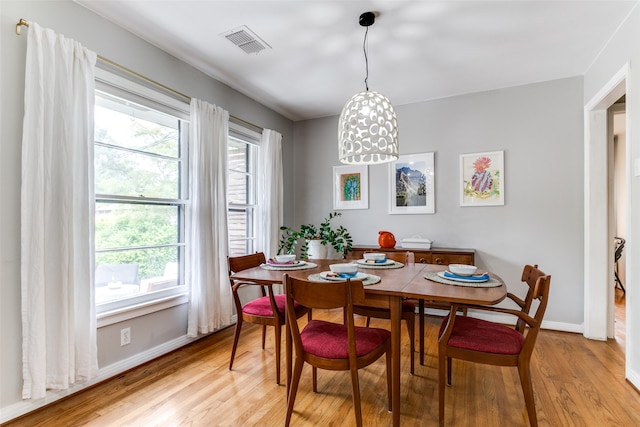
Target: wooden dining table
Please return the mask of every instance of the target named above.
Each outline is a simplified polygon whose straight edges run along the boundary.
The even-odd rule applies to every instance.
[[[416,263],[407,263],[401,268],[380,269],[361,266],[360,271],[380,277],[380,282],[365,286],[365,304],[370,306],[390,309],[390,326],[392,346],[391,357],[392,377],[392,418],[394,427],[400,426],[400,396],[401,300],[407,298],[454,303],[488,305],[494,305],[502,301],[506,296],[507,290],[503,280],[489,271],[491,278],[499,281],[500,285],[493,287],[479,287],[457,286],[435,282],[425,278],[425,273],[445,271],[447,266]],[[309,269],[268,269],[256,267],[232,274],[231,279],[249,281],[264,284],[282,284],[285,273],[292,277],[306,279],[311,275],[330,270],[328,265],[348,261],[326,260],[307,260],[317,265]],[[287,391],[291,376],[292,356],[291,338],[288,325],[285,324]]]

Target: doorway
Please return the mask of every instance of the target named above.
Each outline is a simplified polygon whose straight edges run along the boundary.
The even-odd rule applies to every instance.
[[[610,202],[613,206],[613,213],[611,217],[615,243],[613,263],[614,273],[613,281],[614,293],[613,299],[614,307],[614,327],[613,336],[624,350],[626,341],[626,256],[625,247],[627,236],[627,173],[626,98],[625,94],[608,109],[610,117],[609,121],[612,144],[613,167],[610,176],[612,187]]]

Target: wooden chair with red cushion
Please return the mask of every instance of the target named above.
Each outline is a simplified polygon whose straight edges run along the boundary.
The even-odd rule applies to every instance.
[[[280,384],[281,336],[282,327],[285,323],[285,295],[274,295],[272,284],[264,285],[252,282],[238,281],[230,279],[233,297],[237,314],[237,320],[229,368],[231,371],[243,322],[247,322],[255,324],[262,325],[262,347],[264,351],[266,336],[266,326],[273,326],[275,330],[276,382]],[[228,257],[229,274],[259,266],[267,261],[263,252],[253,254],[233,257]],[[243,305],[238,291],[244,287],[256,287],[260,288],[261,297],[247,302]],[[297,303],[293,307],[295,317],[299,318],[308,313],[310,319],[310,309]]]
[[[402,307],[401,318],[405,321],[410,341],[410,374],[414,375],[415,345],[415,317],[416,305],[413,300],[406,299],[402,301]],[[371,318],[386,319],[390,319],[390,309],[364,306],[354,306],[354,313],[366,317],[366,326],[369,327]],[[397,253],[391,252],[386,254],[387,259],[391,259],[405,264],[410,261],[408,259],[409,252],[399,252]]]
[[[466,305],[467,308],[515,316],[517,320],[513,327],[475,318],[456,315],[456,310],[464,306],[456,304],[452,304],[452,309],[441,325],[438,344],[439,370],[439,425],[444,426],[445,392],[445,373],[447,377],[447,384],[451,386],[452,358],[498,366],[516,366],[518,370],[529,420],[531,426],[537,426],[537,421],[532,383],[530,373],[530,360],[547,305],[551,276],[544,273],[535,266],[526,265],[521,278],[530,288],[524,301],[509,292],[508,297],[519,306],[520,310],[496,307]],[[534,299],[540,301],[534,317],[528,314]]]
[[[352,396],[357,427],[362,426],[362,421],[358,370],[371,364],[385,354],[386,357],[388,409],[391,409],[391,355],[390,332],[384,329],[360,327],[355,327],[353,305],[364,301],[364,290],[362,281],[354,280],[342,282],[322,283],[293,278],[285,274],[284,278],[288,320],[291,330],[295,352],[295,359],[288,399],[285,426],[289,426],[303,366],[305,362],[312,366],[312,390],[317,393],[317,369],[336,370],[350,370],[352,385]],[[310,320],[301,331],[293,310],[297,302],[310,308],[327,309],[343,308],[344,323],[340,324],[319,320]]]

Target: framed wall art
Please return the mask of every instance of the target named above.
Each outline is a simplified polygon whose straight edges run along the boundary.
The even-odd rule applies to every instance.
[[[389,183],[390,187],[389,208],[389,214],[435,214],[434,173],[434,152],[399,156],[397,161],[390,163],[389,168]]]
[[[334,210],[353,209],[369,209],[368,192],[368,166],[364,165],[348,165],[346,166],[335,166],[333,169],[333,181],[334,187],[333,206]]]
[[[496,151],[482,153],[464,154],[460,156],[460,206],[487,206],[504,205],[504,151]]]

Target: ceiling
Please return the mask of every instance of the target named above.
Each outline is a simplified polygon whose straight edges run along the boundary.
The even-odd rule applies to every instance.
[[[609,0],[593,1],[512,0],[508,1],[454,0],[388,0],[384,1],[332,0],[74,0],[82,5],[207,74],[294,121],[340,114],[343,105],[353,94],[365,89],[364,28],[359,25],[358,18],[363,11],[374,11],[380,14],[368,33],[369,89],[383,93],[397,105],[574,76],[584,74],[638,1]],[[223,34],[245,25],[272,48],[249,55],[225,38]]]

